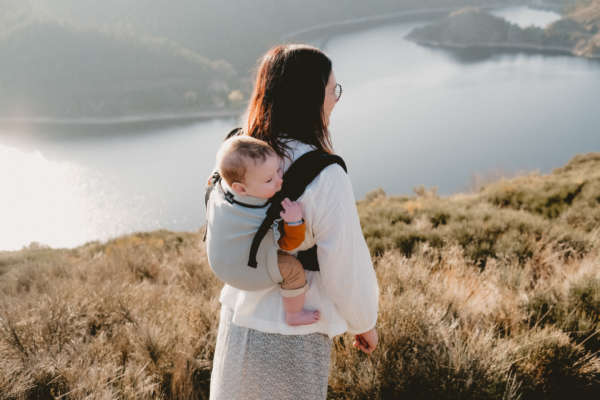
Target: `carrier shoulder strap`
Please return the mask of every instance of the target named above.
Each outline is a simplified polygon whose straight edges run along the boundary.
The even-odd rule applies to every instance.
[[[243,129],[241,127],[237,127],[237,128],[232,129],[226,136],[224,140],[230,139],[231,137],[239,135],[243,133]]]
[[[210,177],[207,184],[205,191],[205,207],[207,206],[210,196],[216,185],[220,182],[221,178],[219,173],[215,170]]]
[[[326,167],[333,164],[338,164],[347,172],[346,164],[341,157],[319,150],[315,150],[307,153],[298,158],[288,169],[283,177],[282,189],[273,197],[265,218],[254,237],[251,246],[248,267],[257,268],[257,263],[256,256],[261,242],[272,225],[275,220],[280,217],[280,213],[282,210],[281,202],[286,197],[293,201],[297,200],[304,192],[306,188],[320,173]],[[318,265],[316,258],[316,246],[303,254],[299,254],[299,258],[306,270],[315,268],[307,268],[305,263],[309,261],[315,265]],[[302,262],[302,257],[306,261]]]

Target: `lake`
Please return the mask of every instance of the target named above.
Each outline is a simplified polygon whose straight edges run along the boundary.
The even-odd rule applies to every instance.
[[[441,195],[470,190],[474,175],[507,175],[534,170],[545,173],[565,164],[575,154],[600,150],[598,95],[600,91],[600,62],[560,55],[545,55],[515,52],[498,54],[483,50],[457,52],[419,46],[403,38],[412,29],[425,21],[389,25],[329,38],[321,45],[333,60],[335,73],[344,90],[341,100],[334,109],[330,126],[336,151],[346,160],[357,199],[378,187],[390,194],[410,194],[415,186],[437,187]],[[129,232],[161,229],[196,231],[204,222],[203,186],[214,163],[214,154],[224,134],[240,123],[234,119],[217,119],[199,122],[181,121],[116,124],[48,124],[32,126],[21,124],[0,127],[0,183],[4,194],[0,198],[0,250],[19,249],[33,241],[56,247],[71,247],[93,240],[103,240]],[[517,6],[493,12],[519,25],[545,26],[558,18],[557,14]]]

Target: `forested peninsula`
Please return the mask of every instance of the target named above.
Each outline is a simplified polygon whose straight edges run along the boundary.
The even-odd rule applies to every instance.
[[[468,8],[457,11],[442,19],[426,26],[413,29],[406,37],[420,44],[451,48],[487,48],[565,53],[590,58],[600,58],[600,0],[592,1],[578,4],[574,9],[563,18],[551,24],[547,28],[532,27],[522,28],[503,19],[492,15],[479,8]]]

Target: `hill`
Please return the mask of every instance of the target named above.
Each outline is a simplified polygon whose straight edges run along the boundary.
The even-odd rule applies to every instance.
[[[596,44],[600,43],[595,23],[599,21],[593,15],[593,6],[582,7],[578,5],[572,13],[544,29],[531,26],[526,28],[522,28],[503,19],[489,14],[477,8],[469,8],[458,11],[439,21],[423,27],[416,28],[408,34],[408,38],[420,44],[454,48],[487,47],[491,48],[542,51],[557,51],[592,58],[600,58],[600,53]]]
[[[65,23],[51,21],[28,21],[15,28],[0,41],[0,53],[2,57],[0,108],[2,117],[26,115],[71,117],[82,116],[116,116],[131,113],[147,113],[221,108],[228,105],[228,97],[233,81],[237,83],[235,69],[225,61],[209,60],[190,50],[166,39],[139,35],[125,27],[102,30],[81,28]]]
[[[534,174],[492,182],[472,192],[440,198],[433,190],[417,188],[412,196],[388,196],[378,189],[358,203],[362,227],[371,251],[380,285],[379,347],[369,358],[352,349],[350,336],[337,337],[334,342],[328,399],[389,399],[394,398],[479,399],[595,399],[600,388],[600,240],[600,152],[575,156],[568,164],[547,175]],[[18,252],[0,252],[0,398],[34,399],[67,396],[73,400],[94,397],[190,399],[207,399],[218,316],[218,295],[221,285],[210,271],[200,233],[178,233],[161,231],[123,236],[104,243],[90,243],[74,249],[50,249],[33,246]]]
[[[109,0],[102,2],[87,0],[0,0],[0,118],[22,117],[43,118],[95,118],[168,113],[190,113],[219,110],[238,111],[249,96],[252,84],[251,77],[257,58],[270,47],[283,41],[283,37],[293,32],[315,26],[323,26],[352,18],[364,18],[406,10],[461,7],[465,5],[485,5],[497,2],[490,0],[381,0],[361,2],[307,0],[302,2],[266,0],[247,1],[185,0],[174,2],[151,0],[143,2]]]
[[[325,2],[317,0],[307,0],[300,2],[292,0],[256,0],[251,2],[240,0],[224,2],[216,0],[181,0],[175,3],[169,3],[159,0],[147,0],[143,10],[134,2],[125,2],[117,0],[108,0],[98,7],[97,2],[89,0],[38,0],[37,3],[45,4],[45,11],[59,19],[72,21],[89,26],[107,26],[124,23],[131,26],[137,31],[171,39],[211,59],[225,59],[244,75],[250,73],[260,55],[273,45],[281,41],[283,35],[305,28],[349,19],[379,15],[402,10],[491,4],[493,0],[373,0],[369,2],[336,0]]]

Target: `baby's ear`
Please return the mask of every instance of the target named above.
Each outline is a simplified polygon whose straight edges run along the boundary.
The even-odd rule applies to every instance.
[[[237,193],[242,195],[246,194],[246,189],[244,184],[239,182],[234,182],[231,186],[232,190],[233,190]]]

